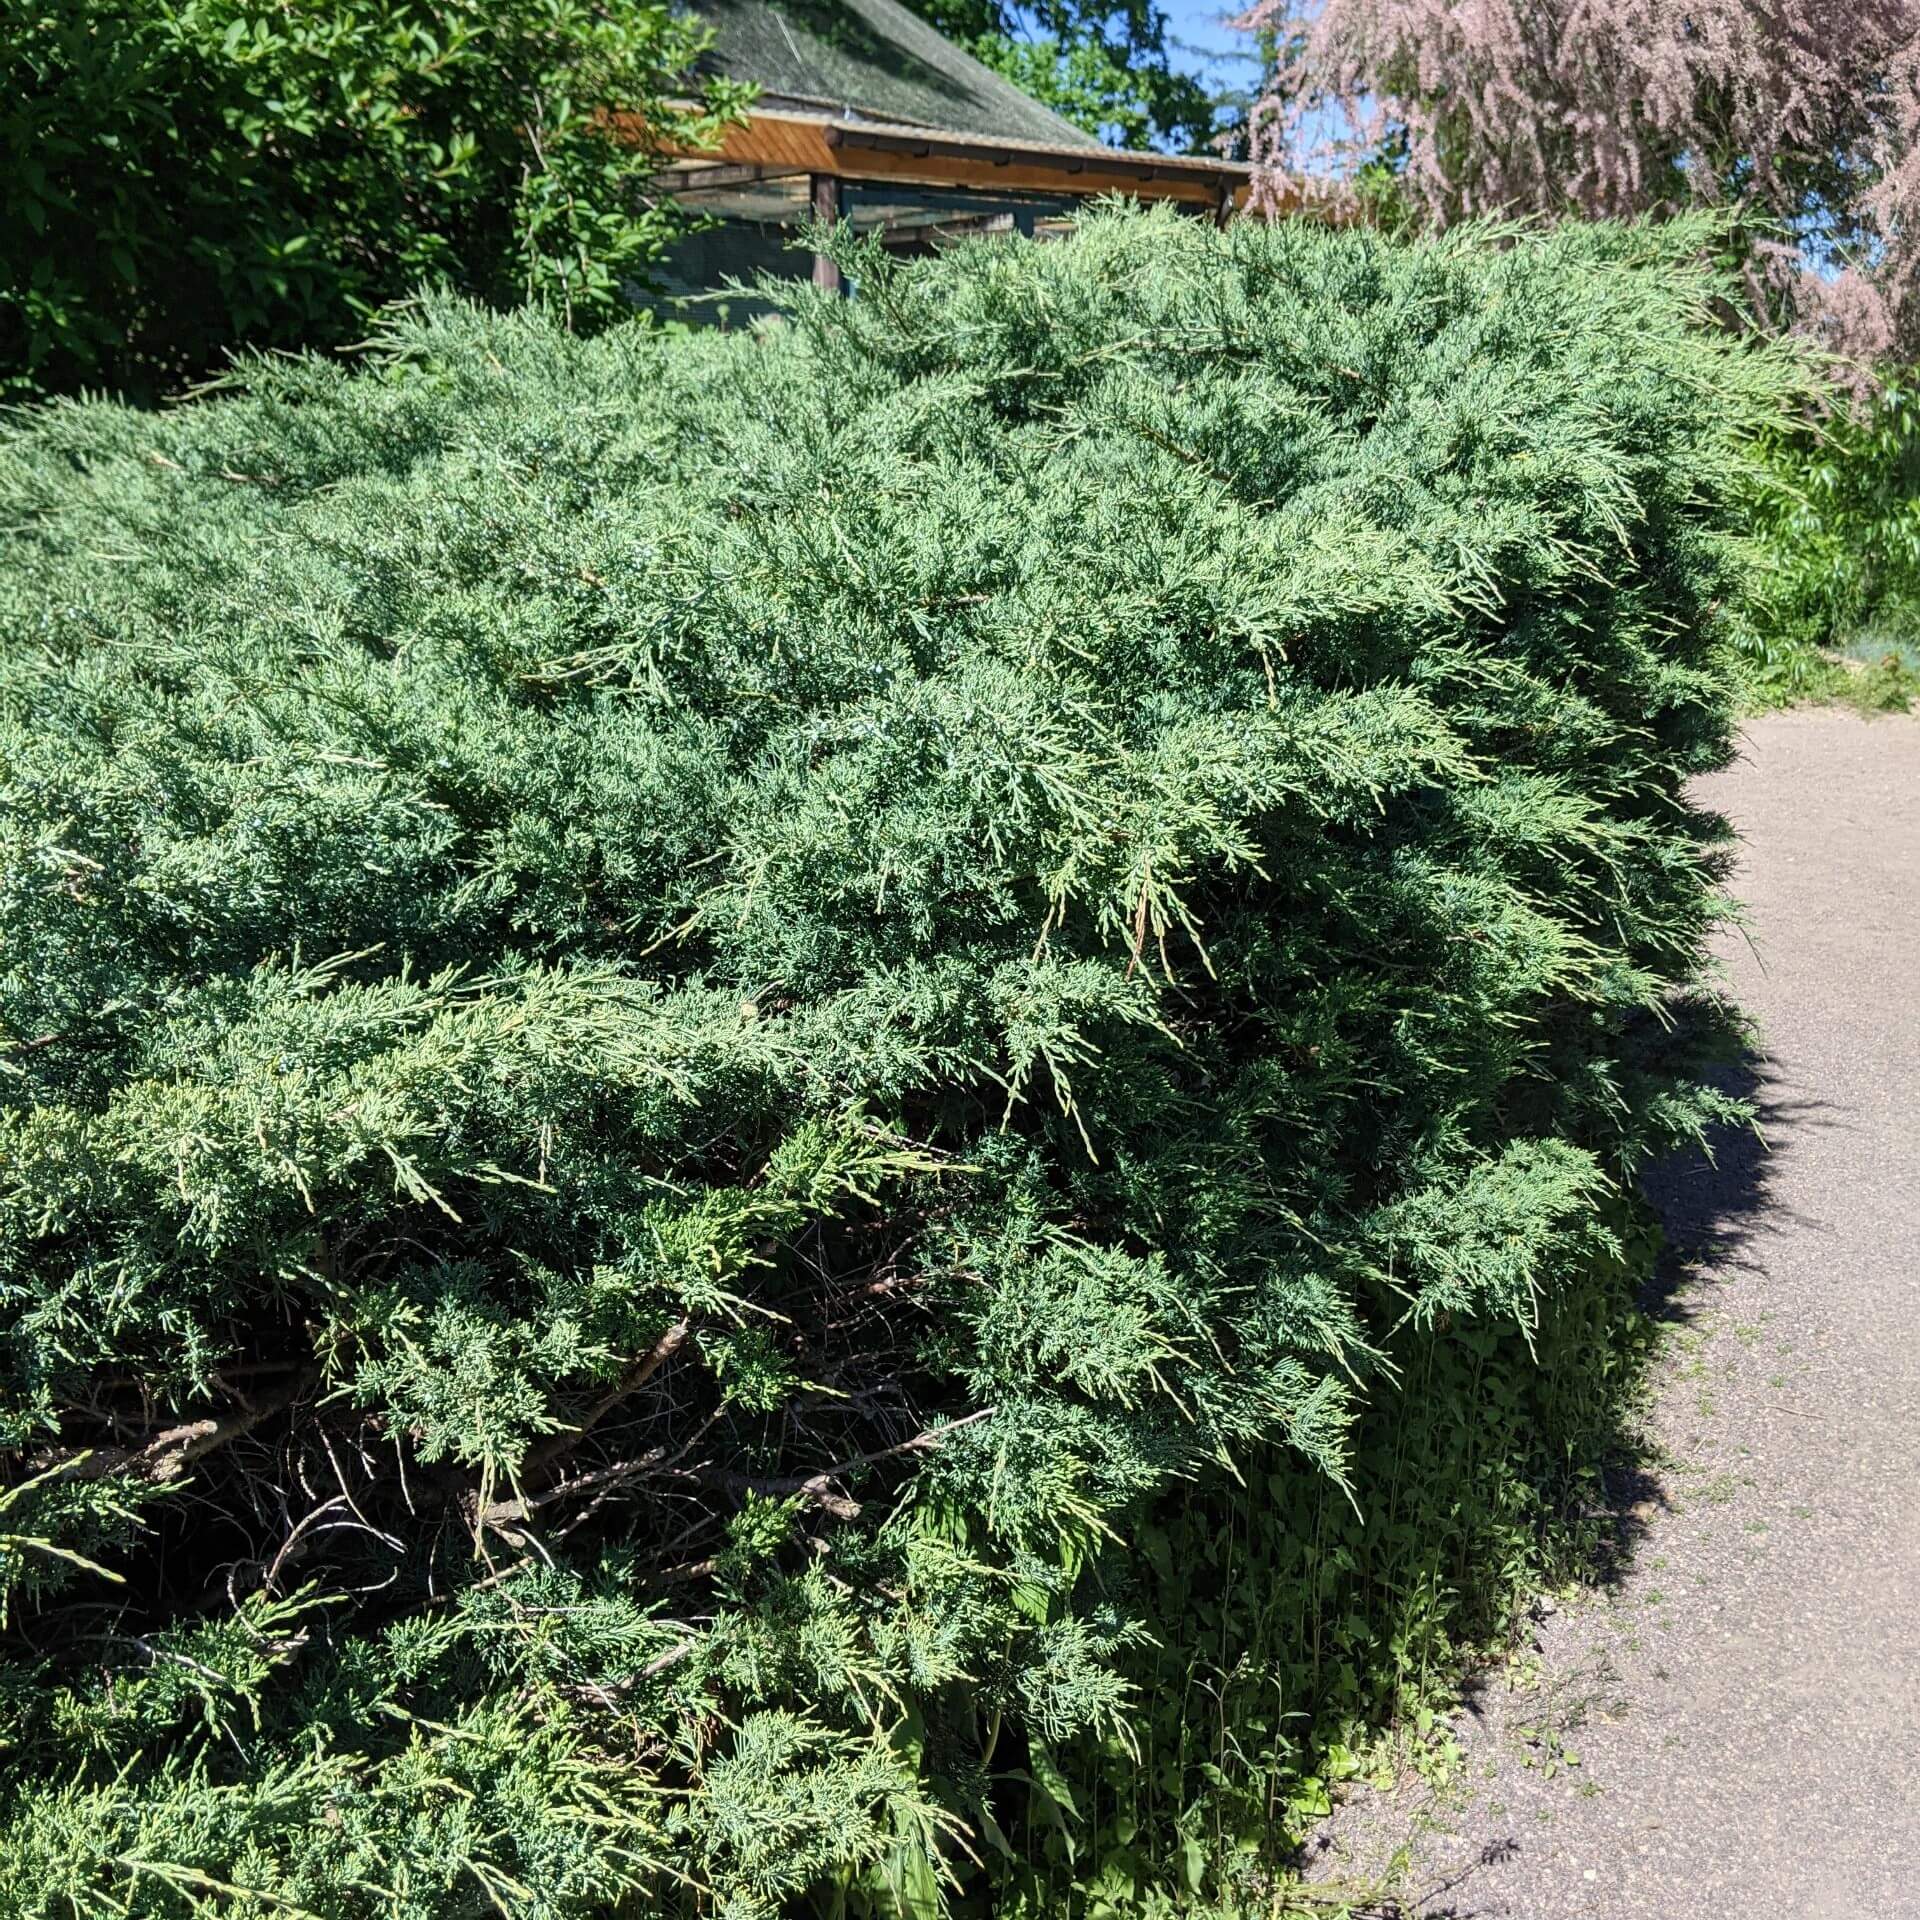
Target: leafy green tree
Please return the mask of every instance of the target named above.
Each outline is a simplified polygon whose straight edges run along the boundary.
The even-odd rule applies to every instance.
[[[1065,39],[1050,34],[1021,38],[992,32],[974,37],[968,45],[977,58],[1070,122],[1123,148],[1145,149],[1164,129],[1155,118],[1155,103],[1141,73],[1125,64],[1104,41],[1089,35]]]
[[[611,136],[606,109],[637,110],[659,140],[700,140],[735,102],[735,91],[689,80],[703,34],[654,0],[35,0],[0,0],[0,389],[31,392],[93,386],[152,396],[215,369],[232,346],[334,347],[363,333],[373,310],[427,282],[444,282],[496,306],[532,299],[581,328],[605,322],[673,228],[671,211],[642,197],[649,157]]]
[[[1116,7],[1101,0],[1046,0],[1032,8],[1005,0],[907,0],[912,7],[989,66],[1075,124],[1123,147],[1197,151],[1216,131],[1214,101],[1202,80],[1175,67],[1169,57],[1166,14],[1150,0],[1126,0]]]

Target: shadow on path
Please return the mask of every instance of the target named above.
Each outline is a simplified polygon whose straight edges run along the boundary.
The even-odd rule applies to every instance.
[[[1702,1146],[1674,1154],[1645,1171],[1640,1188],[1661,1222],[1666,1242],[1640,1299],[1651,1320],[1667,1330],[1698,1324],[1728,1281],[1764,1270],[1763,1245],[1784,1233],[1820,1232],[1821,1224],[1793,1212],[1779,1196],[1779,1171],[1797,1140],[1812,1129],[1835,1124],[1831,1106],[1788,1088],[1765,1056],[1752,1055],[1712,1078],[1720,1091],[1750,1105],[1753,1123],[1716,1129]],[[1606,1535],[1594,1573],[1594,1585],[1612,1588],[1625,1578],[1655,1516],[1672,1505],[1656,1451],[1641,1445],[1624,1448],[1604,1469]]]
[[[1717,1128],[1703,1146],[1675,1154],[1647,1170],[1640,1187],[1664,1229],[1665,1245],[1641,1295],[1642,1310],[1662,1329],[1683,1329],[1706,1320],[1718,1292],[1734,1279],[1765,1269],[1765,1244],[1783,1234],[1823,1233],[1827,1226],[1792,1211],[1779,1195],[1780,1174],[1800,1140],[1813,1130],[1842,1124],[1831,1105],[1792,1089],[1769,1059],[1755,1053],[1710,1077],[1718,1089],[1753,1108],[1753,1124]],[[1658,1446],[1625,1433],[1601,1472],[1596,1555],[1586,1579],[1596,1590],[1611,1590],[1623,1584],[1659,1516],[1674,1507]],[[1482,1871],[1512,1861],[1521,1851],[1519,1840],[1507,1836],[1482,1846],[1470,1861],[1404,1896],[1351,1910],[1354,1920],[1477,1920],[1488,1913],[1472,1891]],[[1468,1675],[1461,1691],[1461,1709],[1474,1720],[1487,1719],[1490,1671]]]

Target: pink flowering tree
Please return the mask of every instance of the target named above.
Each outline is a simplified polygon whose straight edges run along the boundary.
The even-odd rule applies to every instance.
[[[1920,351],[1920,87],[1920,0],[1258,0],[1240,24],[1271,36],[1275,72],[1250,129],[1265,202],[1277,206],[1301,193],[1344,195],[1388,165],[1417,215],[1440,222],[1482,213],[1628,215],[1708,202],[1741,212],[1748,282],[1757,308],[1816,333],[1860,362]]]

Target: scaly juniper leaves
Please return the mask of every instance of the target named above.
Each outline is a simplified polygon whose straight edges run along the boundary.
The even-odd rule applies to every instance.
[[[595,339],[443,303],[396,322],[365,364],[249,362],[228,395],[159,415],[81,404],[22,418],[0,449],[0,1433],[10,1482],[0,1552],[11,1595],[0,1690],[0,1913],[550,1915],[685,1909],[754,1920],[827,1883],[924,1905],[1072,1797],[1055,1755],[1093,1738],[1127,1752],[1141,1659],[1198,1628],[1115,1599],[1156,1507],[1234,1502],[1248,1462],[1289,1457],[1357,1501],[1351,1414],[1399,1378],[1380,1358],[1396,1327],[1521,1326],[1616,1245],[1619,1183],[1719,1110],[1661,1059],[1662,1003],[1694,980],[1717,912],[1718,830],[1681,792],[1730,748],[1720,617],[1742,564],[1723,517],[1745,436],[1797,390],[1792,364],[1712,330],[1692,232],[1458,233],[1432,243],[1108,211],[1061,246],[975,245],[911,268],[861,254],[854,302],[800,294],[788,320],[749,337]]]

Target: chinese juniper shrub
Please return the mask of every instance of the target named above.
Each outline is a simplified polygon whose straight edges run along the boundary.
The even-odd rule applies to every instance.
[[[223,367],[232,347],[335,347],[364,336],[371,311],[431,280],[500,306],[539,301],[582,329],[631,312],[626,291],[678,229],[671,208],[641,198],[651,158],[609,137],[604,108],[642,109],[661,141],[703,139],[741,96],[740,88],[691,77],[710,35],[658,0],[0,0],[0,385],[0,394],[110,389],[146,399]]]
[[[434,305],[396,325],[359,372],[317,359],[250,363],[231,395],[158,415],[64,403],[14,425],[0,457],[0,1436],[7,1619],[0,1683],[0,1914],[408,1914],[772,1913],[821,1888],[866,1909],[1059,1907],[1066,1873],[1099,1898],[1225,1897],[1271,1860],[1329,1764],[1314,1732],[1410,1698],[1448,1602],[1524,1542],[1627,1341],[1637,1167],[1726,1110],[1662,1053],[1665,1007],[1701,978],[1722,830],[1682,790],[1730,752],[1723,610],[1745,563],[1724,522],[1750,433],[1792,400],[1794,364],[1712,327],[1695,230],[1457,231],[1430,241],[1109,210],[1063,245],[978,244],[911,267],[862,256],[856,302],[796,292],[790,324],[681,341]]]

